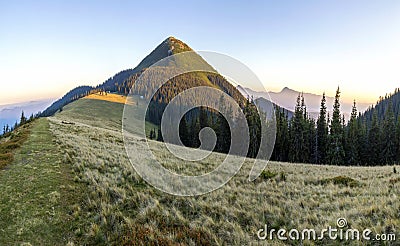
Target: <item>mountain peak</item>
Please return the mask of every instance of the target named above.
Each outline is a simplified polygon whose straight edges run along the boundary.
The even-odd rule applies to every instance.
[[[189,51],[193,51],[187,44],[176,38],[172,36],[170,36],[157,46],[149,55],[144,58],[134,70],[136,71],[134,72],[139,72],[143,69],[149,67],[158,61],[159,61],[171,55],[177,54],[183,52]]]
[[[281,90],[281,94],[283,92],[294,92],[298,93],[298,92],[294,90],[287,87],[285,87]]]
[[[172,36],[169,36],[165,41],[169,48],[169,54],[175,54],[188,51],[193,51],[187,44],[180,40]]]

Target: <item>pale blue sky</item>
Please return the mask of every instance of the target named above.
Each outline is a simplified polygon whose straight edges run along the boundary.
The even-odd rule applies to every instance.
[[[374,102],[379,96],[392,91],[400,85],[400,1],[209,1],[4,1],[0,2],[0,104],[50,97],[58,97],[79,84],[97,85],[121,70],[134,67],[167,36],[175,36],[196,50],[206,50],[220,52],[238,59],[250,67],[259,77],[267,89],[276,91],[286,86],[298,90],[333,95],[337,85],[341,85],[343,97],[348,100],[355,98],[361,101]]]

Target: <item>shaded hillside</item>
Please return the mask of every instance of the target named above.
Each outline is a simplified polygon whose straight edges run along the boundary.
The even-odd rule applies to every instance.
[[[390,107],[393,112],[395,120],[396,119],[400,116],[400,90],[398,87],[394,92],[384,96],[385,97],[380,97],[375,106],[369,108],[359,117],[361,121],[365,121],[369,127],[371,125],[373,118],[373,116],[375,113],[379,121],[383,121],[385,117],[385,114]]]
[[[58,111],[62,109],[62,107],[74,101],[87,95],[91,93],[91,91],[95,89],[94,87],[88,86],[79,86],[70,91],[66,94],[60,99],[55,102],[49,107],[41,113],[41,116],[44,117],[50,116],[54,114]]]

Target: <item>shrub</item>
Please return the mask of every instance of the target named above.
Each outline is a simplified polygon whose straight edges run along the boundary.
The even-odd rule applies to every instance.
[[[277,173],[272,172],[268,170],[263,170],[260,176],[260,178],[266,181],[267,180],[271,179],[277,175]]]
[[[336,185],[341,185],[351,187],[357,187],[362,186],[362,183],[349,177],[345,176],[338,176],[336,177],[319,180],[321,181],[319,183],[323,185],[328,183],[332,183]]]

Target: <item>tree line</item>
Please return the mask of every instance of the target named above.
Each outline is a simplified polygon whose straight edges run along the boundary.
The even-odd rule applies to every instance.
[[[297,97],[295,109],[293,114],[285,109],[275,105],[276,123],[276,140],[271,160],[285,162],[342,165],[386,165],[400,162],[400,127],[399,102],[400,94],[397,88],[394,93],[381,98],[374,107],[370,107],[365,113],[358,113],[355,100],[354,101],[350,118],[347,122],[340,109],[340,92],[339,87],[336,92],[333,108],[332,115],[328,114],[325,93],[321,99],[320,111],[317,119],[312,118],[308,112],[305,100],[301,93]],[[199,135],[200,130],[205,127],[211,127],[217,135],[217,141],[214,151],[228,154],[230,145],[230,136],[236,131],[235,126],[231,129],[222,115],[206,107],[201,107],[192,110],[185,115],[180,122],[179,133],[182,142],[185,146],[197,148],[200,146]],[[250,144],[247,157],[257,157],[261,135],[261,121],[256,106],[257,102],[248,98],[241,106],[247,121],[250,133]],[[160,97],[165,94],[161,93],[152,99],[153,105],[147,113],[148,120],[158,125],[168,100]],[[151,139],[163,140],[160,129],[151,133]],[[231,111],[228,115],[233,115]]]
[[[289,119],[286,113],[279,106],[276,110],[277,130],[277,134],[275,146],[271,160],[294,162],[322,164],[343,165],[386,165],[400,162],[400,131],[399,100],[400,96],[399,89],[396,89],[394,93],[380,99],[374,107],[370,107],[366,112],[362,114],[357,112],[356,102],[354,101],[350,118],[347,123],[344,116],[340,111],[340,91],[338,87],[336,94],[331,117],[327,111],[325,93],[322,97],[319,115],[317,120],[312,119],[307,112],[307,108],[302,93],[297,97],[297,101],[293,118]]]
[[[233,120],[234,124],[231,128],[228,122],[222,114],[211,108],[202,106],[191,110],[184,115],[180,121],[179,126],[179,136],[183,144],[188,147],[199,148],[201,144],[199,137],[200,130],[208,126],[215,132],[217,139],[214,151],[222,153],[227,153],[230,151],[232,134],[240,134],[243,128],[239,120]],[[256,105],[252,99],[248,98],[241,107],[249,128],[249,146],[247,156],[252,158],[256,157],[260,146],[261,132],[261,122]],[[225,105],[223,96],[218,101],[226,116],[232,118],[238,117],[233,111],[230,105]],[[155,139],[159,141],[164,141],[160,130],[151,129],[149,134],[150,139]],[[158,116],[155,118],[149,118],[155,124],[154,120],[159,121]],[[163,111],[160,111],[161,116]],[[146,112],[149,114],[150,111]]]
[[[8,136],[9,132],[10,133],[14,130],[23,125],[33,121],[35,119],[39,117],[40,113],[40,112],[36,114],[32,114],[28,117],[26,117],[24,111],[22,111],[21,114],[19,122],[17,120],[14,125],[10,125],[8,124],[4,125],[2,130],[2,134],[0,134],[0,138],[3,137]]]

